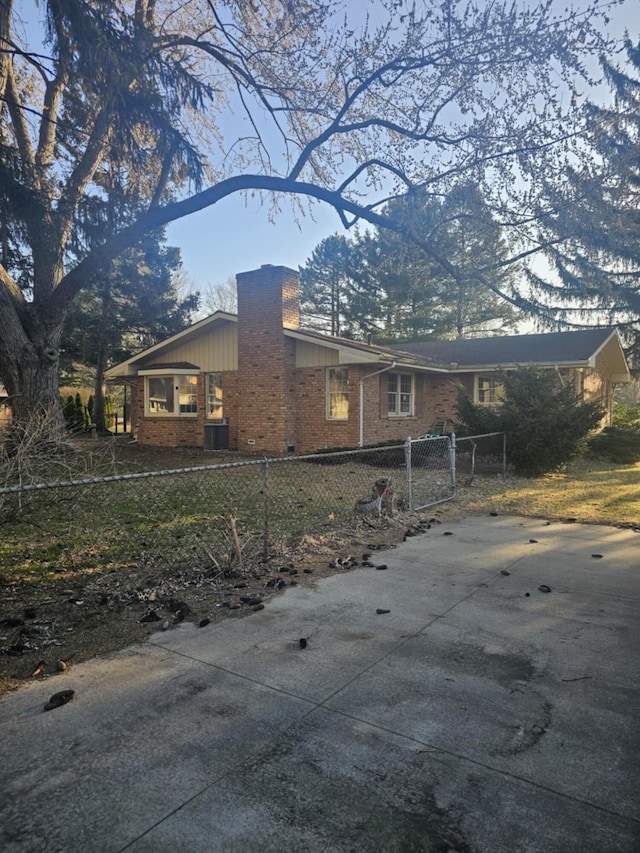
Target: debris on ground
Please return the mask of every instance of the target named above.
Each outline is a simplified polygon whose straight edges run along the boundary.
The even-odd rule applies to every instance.
[[[60,707],[66,704],[74,698],[75,691],[71,689],[65,689],[54,694],[50,697],[49,701],[45,704],[44,709],[46,712]]]
[[[257,548],[253,555],[245,553],[242,566],[182,565],[154,573],[153,567],[133,565],[115,566],[100,570],[60,572],[36,583],[20,579],[4,585],[0,602],[0,692],[17,687],[22,679],[52,679],[65,672],[71,659],[74,663],[145,641],[153,632],[170,630],[187,621],[203,627],[228,618],[241,618],[264,609],[266,600],[299,584],[313,586],[317,579],[363,566],[383,571],[387,564],[371,558],[375,553],[395,545],[407,537],[423,534],[440,521],[435,515],[397,512],[394,516],[356,516],[351,524],[318,533],[303,533],[290,537],[279,550],[265,557]]]

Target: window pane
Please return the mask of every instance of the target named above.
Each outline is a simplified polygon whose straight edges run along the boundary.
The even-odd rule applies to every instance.
[[[412,374],[400,374],[390,373],[388,376],[388,410],[389,415],[411,415],[413,411],[413,378]]]
[[[222,379],[220,372],[207,375],[207,388],[206,413],[208,418],[219,419],[223,419],[223,402]]]
[[[491,377],[478,377],[478,402],[488,404],[502,402],[504,395],[504,391],[502,383],[498,379]]]
[[[328,389],[327,414],[330,419],[348,419],[349,413],[348,371],[345,367],[340,369],[329,369],[328,374]]]
[[[401,390],[400,399],[400,414],[412,414],[412,399],[413,379],[412,375],[404,374],[400,377],[401,382],[400,383]]]
[[[394,373],[387,374],[388,402],[388,414],[397,414],[397,404],[398,375]]]
[[[348,419],[349,409],[349,405],[348,396],[344,394],[332,394],[330,404],[330,417],[334,419]]]
[[[173,377],[148,377],[148,410],[150,414],[174,414],[174,382]]]
[[[197,376],[191,375],[179,376],[179,413],[184,414],[197,413]]]

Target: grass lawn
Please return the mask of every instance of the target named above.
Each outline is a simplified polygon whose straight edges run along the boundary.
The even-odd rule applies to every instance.
[[[554,518],[574,517],[579,521],[591,523],[624,524],[640,526],[640,462],[633,465],[617,465],[609,463],[582,460],[571,465],[565,473],[550,474],[538,479],[528,479],[509,476],[505,481],[499,478],[476,478],[470,486],[459,485],[457,502],[448,506],[448,512],[483,512],[488,511]]]
[[[328,465],[293,459],[270,465],[267,487],[268,505],[262,501],[265,493],[260,464],[238,465],[206,471],[190,468],[180,473],[34,492],[0,498],[0,578],[8,582],[53,578],[57,574],[114,571],[135,565],[169,573],[185,566],[228,564],[230,550],[230,522],[235,523],[243,545],[259,555],[262,545],[262,525],[268,523],[270,547],[280,550],[290,535],[353,527],[356,502],[371,492],[371,485],[379,476],[391,477],[396,495],[405,495],[406,483],[404,468],[379,469],[347,455]],[[465,473],[459,473],[456,501],[441,504],[438,510],[448,517],[468,513],[496,512],[553,518],[572,517],[581,522],[640,525],[640,465],[619,465],[582,461],[562,472],[536,479],[480,475],[465,485]],[[140,453],[136,447],[127,458],[126,445],[110,449],[111,472],[153,471],[214,464],[222,460],[196,452]],[[448,471],[416,467],[413,476],[414,506],[449,493]],[[90,476],[94,472],[90,464],[82,474]]]

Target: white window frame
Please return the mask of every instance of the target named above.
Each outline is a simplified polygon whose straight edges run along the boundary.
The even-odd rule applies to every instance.
[[[388,373],[387,388],[387,403],[388,417],[393,418],[413,417],[415,413],[415,375],[410,373],[403,373],[394,372]],[[395,390],[391,390],[393,384]]]
[[[144,404],[146,417],[161,418],[197,418],[197,388],[199,379],[198,374],[186,370],[173,373],[162,371],[146,371],[142,375],[144,379]],[[152,410],[150,406],[150,396],[149,387],[152,379],[171,380],[173,387],[173,411]],[[183,389],[185,385],[194,388],[190,395],[196,402],[181,402],[181,398],[186,396]],[[181,411],[182,406],[196,406],[196,411]]]
[[[334,367],[336,368],[327,368],[326,375],[326,416],[327,420],[336,421],[348,421],[349,417],[349,373],[348,368]],[[332,406],[332,400],[339,395],[344,398],[342,405],[346,412],[341,415],[336,415],[332,413],[337,407]],[[341,388],[336,388],[337,383],[341,383]]]
[[[205,375],[205,408],[206,418],[212,420],[220,421],[224,419],[224,395],[222,381],[222,374],[219,372],[212,372]],[[213,401],[216,406],[215,412],[210,411],[210,405]],[[216,393],[216,388],[219,392],[219,397]],[[214,390],[210,390],[213,384]]]
[[[504,398],[504,384],[497,375],[487,374],[480,375],[476,374],[474,380],[474,401],[479,405],[495,406],[503,404]],[[485,389],[481,388],[481,380],[489,382],[489,387]],[[481,394],[488,394],[491,399],[481,399]]]

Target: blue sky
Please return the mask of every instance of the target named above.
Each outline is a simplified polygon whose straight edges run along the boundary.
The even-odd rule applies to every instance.
[[[338,231],[344,233],[338,214],[327,205],[316,205],[313,210],[313,218],[295,213],[291,202],[284,198],[273,223],[269,221],[269,210],[267,204],[262,207],[256,198],[246,202],[243,197],[236,195],[227,198],[210,208],[171,224],[167,229],[168,244],[180,247],[184,270],[198,289],[206,289],[208,284],[222,284],[237,273],[258,268],[263,264],[283,265],[295,269],[304,264],[318,243],[325,237]]]

